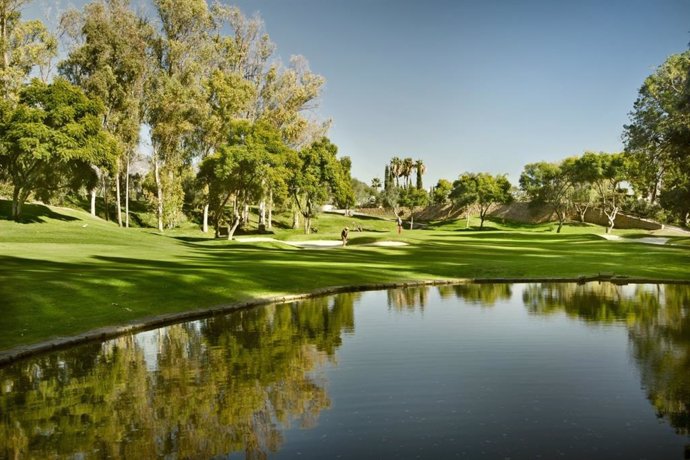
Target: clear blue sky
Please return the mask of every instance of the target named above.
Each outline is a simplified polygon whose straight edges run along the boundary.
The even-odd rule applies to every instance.
[[[242,0],[236,3],[248,15],[259,11],[284,63],[294,54],[302,54],[309,60],[312,70],[328,79],[318,113],[334,122],[329,135],[342,153],[353,159],[353,176],[368,182],[375,176],[382,177],[384,166],[392,156],[421,158],[429,167],[424,185],[432,185],[438,178],[455,179],[463,171],[506,173],[515,184],[524,164],[542,160],[553,161],[588,150],[621,151],[621,133],[642,82],[668,55],[686,50],[690,41],[690,0],[495,0],[449,1],[357,0]],[[85,0],[35,0],[28,15],[37,15],[39,8],[51,8],[47,20],[54,23],[57,10],[85,4]],[[133,5],[146,5],[146,0],[133,0]]]

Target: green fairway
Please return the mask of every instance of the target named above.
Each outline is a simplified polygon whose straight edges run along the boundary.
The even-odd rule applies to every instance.
[[[165,313],[204,308],[257,297],[308,292],[321,287],[423,279],[567,277],[603,273],[660,279],[690,280],[690,250],[686,238],[677,240],[686,244],[665,246],[605,240],[594,233],[603,233],[603,228],[586,225],[565,226],[562,234],[556,234],[550,226],[517,226],[486,222],[487,231],[466,230],[464,220],[449,224],[435,224],[424,230],[405,231],[399,236],[392,221],[325,214],[315,221],[319,233],[307,236],[286,228],[289,216],[279,216],[274,239],[337,239],[343,226],[361,225],[363,232],[351,232],[347,248],[299,249],[278,241],[256,243],[216,240],[190,227],[161,235],[150,229],[123,229],[79,211],[30,204],[24,224],[0,219],[0,260],[2,312],[0,319],[0,349],[41,341],[54,336],[71,335],[105,325],[121,324],[138,318]],[[406,242],[407,246],[385,247],[368,243],[393,240]],[[0,202],[0,213],[6,215],[8,202]],[[618,232],[638,236],[645,232],[636,231]]]

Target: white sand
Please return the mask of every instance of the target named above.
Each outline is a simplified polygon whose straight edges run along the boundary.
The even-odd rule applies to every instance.
[[[342,246],[342,241],[338,240],[317,240],[289,241],[279,240],[269,237],[236,237],[234,241],[251,243],[254,242],[278,242],[297,247],[306,248],[332,248]],[[399,241],[379,241],[369,244],[376,246],[385,246],[389,247],[406,246],[407,243]]]
[[[653,237],[631,238],[624,238],[620,236],[616,235],[606,234],[599,234],[598,236],[611,241],[619,241],[631,243],[640,243],[660,245],[666,245],[670,238],[660,237]]]

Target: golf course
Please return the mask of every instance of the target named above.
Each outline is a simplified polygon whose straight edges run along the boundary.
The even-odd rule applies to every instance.
[[[199,311],[256,299],[313,292],[322,288],[424,280],[516,280],[612,277],[623,283],[627,280],[690,282],[690,237],[674,231],[614,230],[617,240],[604,239],[605,227],[571,222],[557,235],[553,225],[515,225],[486,221],[483,231],[463,220],[431,223],[423,230],[404,230],[398,235],[394,221],[363,216],[351,217],[322,213],[317,220],[319,232],[311,235],[285,228],[278,216],[271,241],[243,241],[240,235],[233,241],[216,239],[190,226],[161,234],[152,229],[125,229],[79,210],[27,204],[25,221],[0,220],[0,271],[3,275],[0,287],[3,313],[0,319],[0,350],[78,334],[101,327],[121,325],[144,318],[180,312]],[[342,227],[355,224],[362,228],[362,232],[351,232],[346,248],[338,244]],[[312,245],[303,248],[287,242],[336,241],[336,247]],[[666,238],[664,245],[645,243],[645,237]],[[8,201],[2,201],[0,207],[9,207]]]

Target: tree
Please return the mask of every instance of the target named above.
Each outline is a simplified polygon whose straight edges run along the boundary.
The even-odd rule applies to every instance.
[[[267,122],[281,132],[287,145],[296,149],[302,148],[320,140],[326,133],[331,122],[321,123],[311,120],[304,115],[307,111],[316,109],[318,105],[318,100],[325,82],[325,78],[310,71],[308,61],[302,56],[292,56],[287,69],[275,64],[270,68],[264,77],[259,95],[257,116],[259,120]]]
[[[673,189],[678,188],[682,196],[682,191],[690,186],[690,178],[686,173],[690,168],[690,151],[687,146],[690,145],[690,112],[690,50],[669,57],[654,73],[645,79],[630,115],[631,123],[625,126],[623,137],[626,155],[632,160],[630,180],[637,194],[654,203],[664,191],[674,194]],[[672,209],[677,212],[681,210],[677,208]]]
[[[194,152],[190,147],[194,145],[192,138],[203,113],[204,103],[203,84],[205,73],[209,69],[208,62],[212,56],[211,45],[208,35],[213,26],[212,16],[205,0],[154,0],[154,5],[161,20],[161,34],[153,38],[152,43],[154,57],[146,94],[146,122],[150,125],[153,151],[152,161],[156,186],[156,211],[159,230],[174,227],[180,219],[183,197],[180,174]]]
[[[16,101],[21,87],[36,66],[41,67],[41,75],[45,77],[46,73],[45,69],[57,52],[57,42],[55,38],[40,21],[21,21],[20,8],[30,0],[0,0],[0,91],[4,99]]]
[[[562,169],[560,164],[544,162],[538,162],[525,165],[519,180],[520,186],[534,204],[548,205],[556,213],[558,220],[558,225],[557,232],[559,234],[566,219],[570,202],[569,195],[572,189],[571,181],[566,170]]]
[[[405,187],[410,187],[411,182],[409,177],[412,175],[415,165],[414,159],[408,157],[402,160],[402,170],[401,174],[405,179]]]
[[[380,178],[376,177],[375,177],[373,178],[372,178],[370,187],[374,189],[377,193],[378,191],[378,189],[382,187],[381,181]]]
[[[0,167],[6,171],[13,185],[12,217],[17,220],[21,218],[23,204],[33,191],[42,198],[48,198],[54,191],[66,187],[76,191],[82,185],[92,185],[96,179],[91,164],[106,167],[111,164],[118,148],[112,137],[100,128],[104,109],[100,102],[87,98],[80,89],[61,79],[57,79],[50,86],[36,79],[20,91],[18,104],[13,107],[7,100],[0,105]]]
[[[614,226],[616,216],[619,211],[625,196],[625,191],[620,186],[622,181],[626,179],[626,168],[624,155],[619,153],[614,154],[586,152],[574,161],[573,170],[577,181],[590,183],[595,191],[601,209],[607,217],[608,221],[606,232],[610,233]]]
[[[257,17],[248,20],[238,8],[214,3],[210,11],[213,25],[205,38],[208,42],[208,58],[202,81],[203,103],[197,115],[196,128],[187,144],[193,151],[193,155],[201,159],[213,152],[231,135],[230,125],[237,120],[255,120],[258,106],[258,94],[264,74],[267,61],[273,52],[274,46],[263,29],[263,22]],[[208,190],[203,190],[202,197],[203,217],[202,228],[203,232],[208,232]],[[271,207],[273,200],[269,199],[269,211],[268,229],[271,225]],[[222,35],[225,29],[230,29],[233,35]],[[273,190],[269,190],[269,196],[273,196]]]
[[[453,186],[448,180],[444,179],[439,179],[431,194],[431,199],[432,203],[438,205],[442,205],[448,203],[449,199]]]
[[[304,232],[308,234],[312,231],[311,221],[318,213],[319,207],[327,201],[330,196],[335,196],[338,200],[351,199],[351,188],[349,170],[345,171],[343,163],[337,159],[337,147],[326,138],[323,139],[300,151],[298,155],[289,160],[288,169],[290,175],[287,182],[289,191],[297,208],[304,219]]]
[[[124,172],[125,186],[125,226],[129,227],[129,171],[139,140],[140,125],[142,121],[142,108],[147,67],[148,47],[153,31],[149,25],[130,10],[128,0],[97,0],[85,6],[82,12],[70,11],[62,16],[61,27],[75,42],[67,58],[59,64],[59,70],[70,82],[79,86],[91,97],[98,97],[105,104],[105,113],[102,126],[116,138],[120,145],[122,154],[117,160],[115,170],[117,217],[118,224],[122,227],[121,196],[121,179]],[[95,215],[95,187],[92,191],[91,213]]]
[[[398,157],[393,157],[390,162],[389,172],[394,179],[396,188],[400,186],[399,182],[399,178],[403,173],[403,161]]]
[[[420,190],[424,188],[423,185],[423,176],[426,171],[426,166],[422,160],[419,159],[415,161],[414,167],[416,171],[416,188]]]
[[[229,143],[220,145],[217,151],[204,158],[200,165],[198,178],[209,187],[209,198],[212,210],[216,237],[220,236],[220,227],[225,220],[225,206],[232,200],[232,217],[227,220],[228,228],[228,239],[232,239],[235,231],[246,219],[244,211],[247,206],[261,197],[264,182],[270,178],[271,150],[275,149],[275,136],[271,136],[266,127],[261,125],[253,125],[246,121],[236,123],[234,134]]]
[[[480,218],[480,229],[483,228],[484,221],[489,210],[493,204],[502,203],[507,203],[513,200],[510,193],[511,185],[506,176],[502,175],[493,176],[487,173],[463,173],[458,180],[454,181],[450,197],[456,204],[468,208],[468,216],[471,208],[476,206],[479,212]]]

